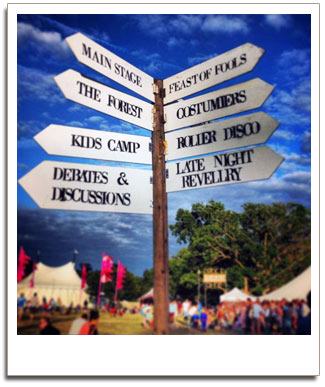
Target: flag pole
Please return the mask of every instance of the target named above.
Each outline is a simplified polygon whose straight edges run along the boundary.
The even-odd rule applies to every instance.
[[[30,286],[30,293],[29,297],[31,300],[33,291],[34,286],[35,270],[35,266],[34,266],[35,264],[33,260],[32,262],[32,275],[31,282],[33,286]]]
[[[100,304],[101,292],[101,277],[100,275],[99,282],[98,293],[97,302],[97,306],[98,308]]]
[[[118,292],[117,285],[118,281],[117,280],[118,280],[119,270],[120,261],[118,261],[117,269],[116,273],[116,283],[115,287],[114,302],[118,301],[117,300]]]

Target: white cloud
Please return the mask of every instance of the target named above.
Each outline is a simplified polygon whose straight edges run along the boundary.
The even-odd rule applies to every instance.
[[[84,127],[84,124],[82,122],[74,120],[73,120],[69,122],[68,121],[67,125],[75,127]]]
[[[80,112],[82,110],[82,106],[77,104],[75,104],[73,105],[67,109],[68,111],[72,113],[76,112]]]
[[[276,130],[274,134],[273,133],[273,138],[277,138],[283,140],[291,141],[297,139],[298,136],[295,134],[289,131],[283,130]]]
[[[183,45],[185,43],[184,39],[174,37],[173,35],[172,37],[168,38],[167,42],[166,43],[169,48],[172,48]]]
[[[178,15],[175,19],[171,19],[170,23],[169,24],[173,31],[174,30],[180,32],[184,34],[189,34],[191,33],[202,26],[203,18],[203,16],[199,15]]]
[[[269,15],[265,15],[265,19],[266,23],[277,30],[279,30],[282,28],[286,28],[290,27],[291,23],[291,19],[289,15],[273,14],[267,14]]]
[[[249,32],[249,27],[247,21],[242,17],[236,16],[214,15],[208,15],[204,21],[202,28],[203,31],[214,32],[220,32],[229,34],[232,33],[240,33],[244,34]]]
[[[18,138],[28,138],[34,135],[46,127],[46,123],[36,120],[19,120],[17,126]]]
[[[202,31],[208,33],[223,33],[227,34],[234,33],[246,33],[249,31],[249,27],[246,16],[211,15],[184,15],[137,15],[133,17],[139,28],[152,36],[164,37],[173,34],[176,36],[164,40],[167,45],[174,46],[181,41],[181,36],[176,35],[177,34],[184,36],[187,36],[197,31]],[[196,42],[192,40],[189,44],[196,44]]]
[[[164,35],[167,31],[166,30],[167,26],[166,25],[166,19],[163,15],[155,14],[157,15],[154,14],[150,15],[135,15],[133,16],[133,20],[137,23],[139,28],[144,31],[146,31],[149,35],[158,36]]]
[[[276,88],[272,95],[269,97],[264,106],[270,114],[275,114],[280,123],[290,126],[295,125],[310,125],[311,94],[310,93],[310,80],[306,78],[296,80],[295,86],[287,90]]]
[[[293,49],[291,50],[287,50],[282,52],[277,62],[282,69],[288,73],[294,74],[296,76],[302,76],[310,73],[310,49]]]
[[[87,117],[87,121],[91,122],[96,123],[102,122],[104,119],[103,117],[99,116],[92,116],[88,118]]]
[[[292,154],[286,155],[284,155],[286,161],[289,162],[293,163],[298,166],[310,166],[311,164],[311,158],[309,157],[310,156],[293,153]]]
[[[56,84],[54,80],[54,74],[49,74],[35,69],[18,66],[18,100],[28,99],[31,98],[46,102],[48,105],[52,106],[57,103],[64,103],[65,99]]]
[[[194,57],[190,57],[188,58],[188,62],[190,65],[194,65],[208,60],[218,55],[218,53],[214,52],[216,53],[213,53],[205,55],[198,55]]]
[[[71,51],[59,32],[51,31],[42,31],[35,27],[29,24],[21,22],[17,22],[17,29],[18,45],[32,44],[36,50],[45,52],[48,54],[55,54],[56,57],[66,58],[71,55]]]
[[[310,185],[311,183],[311,174],[310,172],[298,171],[299,172],[294,172],[283,176],[282,179],[286,181],[291,182],[298,184],[305,184]]]

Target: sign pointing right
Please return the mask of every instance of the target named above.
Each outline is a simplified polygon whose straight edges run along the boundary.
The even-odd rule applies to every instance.
[[[256,77],[255,79],[209,93],[200,96],[185,100],[166,106],[164,109],[167,119],[165,126],[165,131],[168,131],[217,119],[223,117],[258,108],[264,103],[273,90],[273,86]]]
[[[198,92],[226,81],[233,78],[251,71],[264,53],[264,49],[249,43],[247,43],[236,48],[197,65],[168,78],[164,80],[164,87],[166,91],[166,96],[164,99],[164,104],[174,101]]]
[[[194,159],[182,160],[178,162],[172,162],[167,164],[169,178],[166,181],[166,188],[167,192],[181,191],[212,186],[240,183],[270,178],[275,171],[283,161],[283,157],[278,154],[266,146],[254,147],[256,148],[238,150],[231,152],[202,157]]]
[[[265,143],[280,123],[262,111],[257,113],[249,114],[229,119],[179,130],[166,133],[166,139],[168,143],[168,154],[165,156],[168,161],[187,157],[191,157],[215,152],[244,147]]]

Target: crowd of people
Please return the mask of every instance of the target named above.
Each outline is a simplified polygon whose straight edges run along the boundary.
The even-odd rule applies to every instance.
[[[80,313],[81,309],[88,310],[88,302],[86,299],[81,307],[81,305],[74,305],[72,301],[68,306],[64,305],[59,296],[56,301],[54,298],[47,300],[46,296],[42,298],[41,302],[37,293],[33,293],[33,294],[29,300],[27,300],[24,293],[21,293],[17,300],[18,316],[18,325],[24,316],[28,316],[30,320],[33,320],[36,313],[46,316],[50,316],[58,313],[62,315],[67,315],[73,313]]]
[[[180,324],[205,332],[209,329],[220,331],[229,330],[244,334],[311,334],[311,293],[309,293],[306,300],[298,300],[288,301],[284,299],[279,301],[259,300],[253,300],[249,298],[245,301],[227,302],[222,302],[216,306],[210,306],[204,307],[199,299],[192,302],[188,299],[182,301],[178,299],[170,302],[169,307],[169,321],[172,326],[177,328]],[[40,303],[36,292],[28,302],[23,293],[17,299],[18,315],[18,326],[24,315],[29,315],[29,319],[33,320],[36,313],[40,313],[40,334],[60,334],[60,331],[51,324],[50,316],[56,313],[65,314],[76,313],[81,315],[72,322],[69,334],[98,334],[98,328],[99,310],[88,310],[88,302],[84,301],[83,308],[79,304],[74,308],[72,303],[67,309],[58,298],[56,302],[53,298],[47,302],[45,296]],[[110,302],[101,307],[99,311],[108,313],[112,316],[122,316],[126,313],[138,314],[142,315],[142,324],[144,328],[153,328],[154,320],[154,309],[152,301],[141,303],[139,308],[135,307],[130,310],[122,306],[120,302]]]
[[[228,302],[222,302],[218,305],[214,307],[203,307],[202,303],[198,300],[193,303],[188,299],[184,301],[176,300],[170,303],[170,322],[174,323],[176,317],[181,317],[183,321],[190,327],[204,331],[208,329],[220,330],[231,330],[245,334],[310,334],[311,330],[311,316],[310,312],[311,302],[311,294],[309,293],[307,297],[307,303],[303,300],[298,300],[288,301],[285,299],[278,301],[271,301],[267,300],[261,301],[258,298],[254,301],[248,298],[246,301]]]

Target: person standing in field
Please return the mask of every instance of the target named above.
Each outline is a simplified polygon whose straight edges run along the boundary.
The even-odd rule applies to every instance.
[[[17,309],[18,323],[20,323],[22,319],[24,311],[25,304],[26,302],[26,297],[25,299],[24,293],[21,293],[19,298],[17,300]]]
[[[40,329],[40,334],[43,335],[60,335],[60,331],[55,327],[52,325],[50,320],[48,316],[45,316],[41,317],[39,325]]]
[[[191,304],[191,302],[187,299],[183,302],[182,306],[183,312],[183,317],[185,321],[187,321],[189,316],[189,311]]]
[[[89,316],[89,321],[84,324],[81,328],[79,332],[79,335],[98,335],[98,326],[99,314],[97,310],[91,310]]]
[[[81,329],[85,323],[87,323],[88,318],[87,313],[83,313],[81,317],[76,318],[72,323],[68,334],[71,335],[78,335]]]
[[[34,317],[38,309],[39,305],[39,301],[37,293],[34,293],[32,298],[30,302],[30,320],[33,321],[34,319]]]

